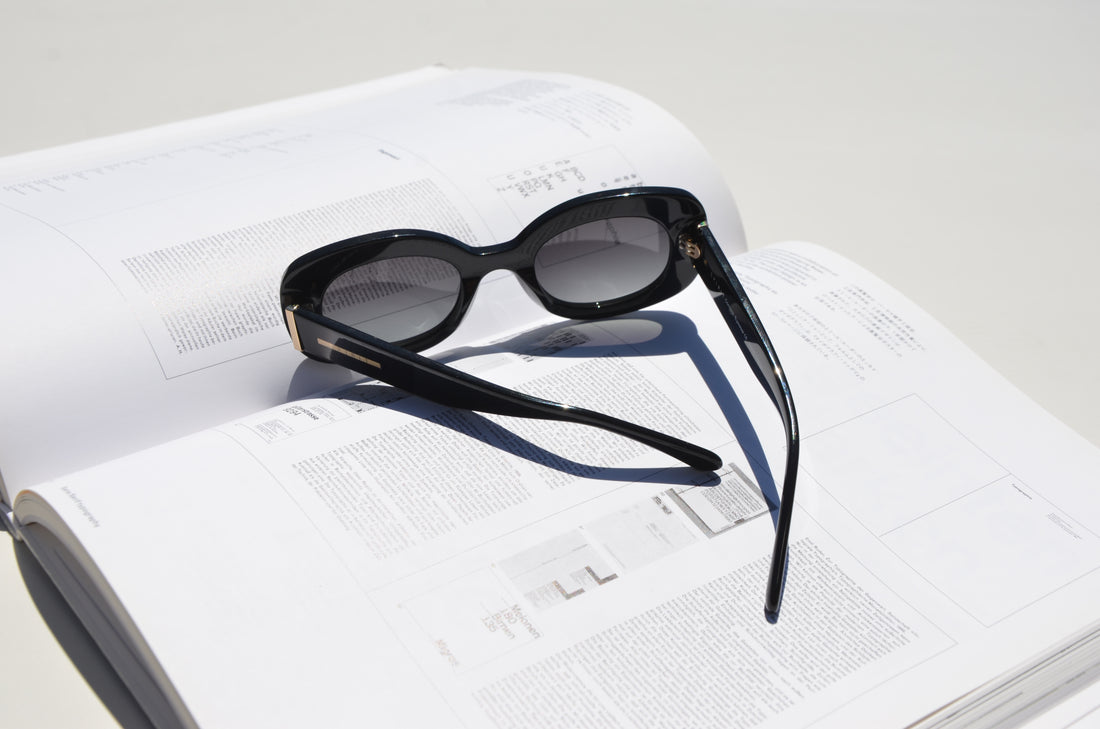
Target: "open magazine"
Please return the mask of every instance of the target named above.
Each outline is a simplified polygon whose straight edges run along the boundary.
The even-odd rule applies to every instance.
[[[624,90],[569,76],[429,69],[363,86],[3,161],[0,173],[3,284],[32,318],[3,324],[19,355],[4,357],[0,439],[4,515],[14,536],[26,540],[156,726],[624,726],[996,726],[1030,717],[1100,674],[1100,498],[1090,486],[1100,469],[1100,452],[1022,396],[911,302],[865,271],[820,247],[795,242],[746,252],[736,206],[702,147],[671,116]],[[784,362],[802,424],[802,454],[785,596],[778,622],[765,621],[762,602],[777,501],[772,467],[783,460],[783,428],[701,283],[644,312],[598,322],[563,321],[541,311],[508,274],[484,284],[469,320],[431,355],[500,385],[611,414],[719,452],[723,468],[703,474],[636,443],[586,427],[451,410],[299,355],[287,336],[278,302],[278,279],[291,259],[332,241],[384,228],[427,228],[482,246],[507,239],[549,207],[582,193],[638,185],[681,186],[699,197]]]

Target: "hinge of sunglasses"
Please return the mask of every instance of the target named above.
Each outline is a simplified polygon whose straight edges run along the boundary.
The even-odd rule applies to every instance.
[[[702,249],[693,239],[689,233],[681,233],[678,240],[678,246],[680,253],[693,260],[698,260],[702,255]],[[696,226],[700,229],[707,226],[707,222],[703,221]]]
[[[329,350],[361,362],[373,368],[379,369],[383,366],[377,361],[320,338],[316,338],[317,344]],[[312,356],[303,349],[294,312],[298,309],[299,305],[291,305],[284,309],[289,332],[294,346],[299,352]]]
[[[289,332],[295,349],[301,352],[303,351],[300,340],[296,321],[294,316],[294,312],[298,307],[297,303],[285,308],[285,316]]]

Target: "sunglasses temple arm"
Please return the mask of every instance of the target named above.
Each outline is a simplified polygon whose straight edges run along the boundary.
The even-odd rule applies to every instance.
[[[715,453],[696,445],[611,416],[530,396],[495,384],[341,324],[326,317],[296,306],[285,309],[288,327],[296,348],[316,359],[341,365],[445,406],[503,415],[577,423],[599,428],[637,441],[667,454],[696,469],[710,471],[719,469],[722,461]]]
[[[799,450],[799,435],[796,411],[784,371],[773,346],[746,292],[707,225],[703,222],[698,229],[698,236],[690,235],[682,244],[685,254],[692,258],[697,271],[712,295],[713,300],[727,322],[752,370],[776,406],[783,422],[787,443],[787,450],[778,518],[765,600],[765,611],[771,621],[777,618],[783,590],[793,509]],[[691,246],[694,242],[698,256],[692,256]]]

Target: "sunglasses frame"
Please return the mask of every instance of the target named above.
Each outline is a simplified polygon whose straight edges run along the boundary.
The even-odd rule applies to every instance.
[[[452,237],[437,232],[414,229],[398,229],[353,237],[305,254],[293,262],[284,274],[280,297],[283,308],[294,304],[322,314],[322,299],[329,284],[341,274],[364,264],[388,259],[420,256],[438,259],[453,265],[462,279],[457,300],[449,315],[429,331],[392,343],[419,352],[450,336],[462,320],[484,275],[497,270],[512,270],[549,312],[568,319],[600,319],[635,311],[664,300],[683,290],[695,276],[692,262],[677,252],[676,242],[683,231],[706,217],[701,204],[689,193],[669,188],[644,188],[644,194],[598,193],[573,200],[542,214],[511,241],[489,246],[472,247]],[[667,263],[658,278],[637,292],[606,301],[587,303],[566,302],[555,297],[542,288],[534,269],[535,257],[540,248],[558,234],[591,221],[635,217],[656,221],[665,227],[671,239]]]
[[[786,376],[770,340],[745,291],[709,228],[701,203],[688,192],[676,188],[640,187],[595,193],[570,200],[541,215],[511,241],[475,248],[440,233],[413,229],[392,230],[358,236],[325,246],[297,258],[285,271],[279,296],[294,347],[313,359],[338,364],[446,406],[507,415],[579,423],[608,430],[654,447],[700,470],[715,470],[723,464],[719,456],[702,447],[608,415],[526,395],[465,373],[416,353],[449,337],[464,316],[483,277],[494,270],[512,270],[549,312],[566,318],[587,320],[613,317],[659,303],[685,289],[698,274],[708,289],[755,375],[778,409],[786,433],[787,455],[765,602],[767,619],[777,619],[784,584],[798,460],[799,440],[797,418]],[[541,288],[533,269],[537,249],[560,233],[591,221],[636,216],[657,221],[668,233],[670,242],[667,265],[654,281],[637,292],[606,301],[581,304],[559,300]],[[418,255],[448,261],[458,270],[462,282],[452,312],[433,328],[398,342],[389,342],[324,316],[322,302],[326,289],[339,275],[368,262]]]

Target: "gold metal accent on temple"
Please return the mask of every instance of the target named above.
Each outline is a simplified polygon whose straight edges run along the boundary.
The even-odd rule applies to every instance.
[[[317,339],[318,344],[340,354],[347,356],[362,362],[372,367],[380,369],[381,365],[379,362],[375,361],[320,338]]]
[[[298,307],[298,305],[293,305],[285,308],[285,312],[288,328],[294,346],[299,352],[303,352],[296,323],[294,312]]]
[[[689,258],[694,260],[700,258],[702,251],[698,244],[693,241],[689,235],[685,233],[680,235],[678,242],[678,247],[681,253]]]

